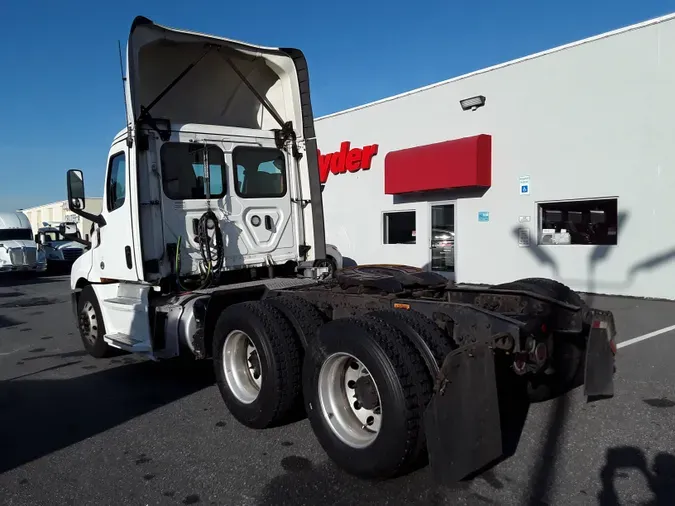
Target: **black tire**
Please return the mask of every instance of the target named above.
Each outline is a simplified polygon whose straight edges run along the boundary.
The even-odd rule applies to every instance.
[[[225,309],[219,317],[216,323],[213,340],[213,356],[216,381],[222,397],[231,414],[242,424],[251,428],[261,429],[282,424],[292,413],[302,395],[301,374],[301,356],[302,348],[291,324],[279,309],[264,301],[254,301],[234,304]],[[234,330],[240,330],[246,333],[258,351],[262,378],[259,392],[256,399],[249,404],[239,401],[228,385],[223,366],[223,347],[227,337]]]
[[[585,346],[568,336],[561,336],[555,339],[553,356],[551,364],[556,371],[550,376],[538,376],[528,381],[527,386],[528,398],[532,403],[543,402],[562,395],[569,391],[583,384],[585,364]]]
[[[114,349],[103,340],[106,332],[105,325],[99,303],[92,285],[86,285],[81,291],[79,296],[77,309],[78,313],[78,328],[83,345],[86,351],[94,358],[105,358],[113,355]],[[93,340],[88,339],[90,329],[94,337]],[[88,308],[90,303],[91,309]]]
[[[337,319],[322,326],[314,340],[308,345],[303,368],[303,390],[307,414],[314,433],[327,454],[335,463],[347,472],[358,477],[386,479],[409,471],[419,464],[425,447],[422,416],[432,394],[432,382],[426,366],[417,350],[400,331],[381,320],[374,318],[350,318]],[[319,377],[322,366],[328,357],[339,352],[347,353],[357,358],[369,371],[378,388],[384,422],[376,438],[366,447],[356,448],[345,443],[337,436],[326,420],[318,388]]]
[[[318,308],[310,302],[298,297],[286,295],[265,299],[266,302],[280,310],[291,324],[302,346],[300,353],[300,363],[302,363],[307,346],[315,337],[320,327],[325,324],[327,320]],[[289,415],[295,419],[302,419],[305,415],[305,409],[302,395],[298,395],[294,407]]]
[[[366,316],[372,316],[382,319],[402,332],[418,350],[424,359],[433,381],[446,356],[456,347],[450,338],[432,321],[424,315],[414,310],[393,310],[380,310],[371,312]]]
[[[287,295],[282,295],[264,300],[278,309],[285,315],[292,325],[303,346],[303,350],[307,348],[308,343],[314,338],[318,330],[327,320],[318,308],[309,302],[298,297]]]
[[[551,366],[555,369],[555,373],[549,376],[539,376],[528,381],[527,386],[528,399],[532,402],[543,402],[562,395],[568,391],[583,384],[583,379],[585,364],[585,342],[576,336],[558,335],[554,338],[554,347]],[[587,305],[579,295],[564,284],[551,279],[543,278],[526,278],[498,286],[499,288],[527,290],[556,299],[560,301],[581,307],[583,311],[588,309]]]
[[[530,289],[530,287],[536,287],[535,292],[544,295],[552,297],[560,301],[586,308],[587,306],[581,296],[566,285],[555,280],[544,278],[524,278],[512,282],[498,285],[494,288],[517,289]]]
[[[447,279],[440,274],[424,270],[420,268],[402,265],[359,265],[340,269],[335,276],[339,284],[344,288],[354,287],[371,289],[386,293],[399,293],[408,288],[437,287],[447,285]]]
[[[334,258],[329,255],[327,255],[325,259],[319,260],[314,263],[314,267],[328,267],[329,271],[328,278],[335,278],[337,269],[337,264]]]
[[[331,271],[330,275],[331,279],[336,277],[337,268],[338,270],[336,259],[329,255],[326,257],[330,264]]]

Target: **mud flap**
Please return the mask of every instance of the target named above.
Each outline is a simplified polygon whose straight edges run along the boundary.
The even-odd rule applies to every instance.
[[[453,351],[446,358],[438,377],[434,395],[425,412],[425,427],[430,465],[435,478],[442,483],[457,482],[499,458],[502,454],[502,441],[494,356],[487,344],[472,344]]]
[[[584,377],[584,394],[588,397],[612,397],[614,393],[614,384],[615,358],[616,348],[614,344],[613,328],[610,322],[595,319],[591,327],[587,343]]]

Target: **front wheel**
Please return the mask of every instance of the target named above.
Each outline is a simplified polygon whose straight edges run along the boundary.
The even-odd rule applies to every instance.
[[[106,331],[99,303],[92,285],[86,285],[81,292],[78,301],[78,327],[85,350],[94,358],[104,358],[112,355],[113,351],[111,347],[104,341]]]
[[[307,349],[303,369],[303,390],[306,410],[312,429],[328,456],[347,472],[363,478],[389,478],[406,472],[418,463],[425,449],[425,441],[421,419],[432,392],[431,376],[418,352],[402,333],[382,320],[376,322],[369,318],[342,318],[325,324]]]

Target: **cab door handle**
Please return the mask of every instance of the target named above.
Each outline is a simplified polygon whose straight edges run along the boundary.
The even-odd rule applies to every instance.
[[[273,224],[272,219],[269,215],[266,215],[264,219],[265,224],[265,228],[270,231],[272,231]]]
[[[126,246],[125,249],[126,264],[128,268],[128,269],[132,269],[132,259],[131,250],[130,246]]]

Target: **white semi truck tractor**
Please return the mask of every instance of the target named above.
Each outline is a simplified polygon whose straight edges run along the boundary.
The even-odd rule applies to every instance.
[[[220,393],[232,416],[247,427],[265,429],[305,413],[325,452],[344,470],[361,477],[389,478],[412,470],[428,457],[435,475],[446,481],[457,481],[503,456],[503,431],[516,405],[548,399],[583,385],[587,396],[613,396],[615,333],[612,313],[589,308],[575,292],[552,280],[536,278],[485,288],[460,287],[435,274],[412,267],[374,265],[345,268],[328,277],[321,192],[307,63],[299,49],[265,47],[163,26],[138,16],[130,27],[124,79],[127,126],[114,137],[108,154],[102,213],[87,213],[82,171],[67,171],[69,210],[94,222],[90,248],[73,263],[71,278],[73,306],[84,348],[94,357],[105,357],[114,347],[159,361],[186,355],[212,360]]]
[[[12,272],[17,273],[25,273],[35,275],[46,272],[47,262],[44,249],[35,242],[30,222],[27,216],[21,211],[15,212],[0,212],[0,274]]]

